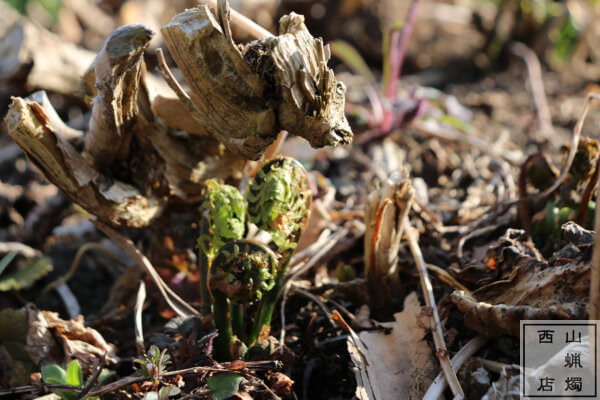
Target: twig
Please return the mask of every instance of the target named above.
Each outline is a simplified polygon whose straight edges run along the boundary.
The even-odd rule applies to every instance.
[[[244,30],[249,34],[255,37],[256,39],[273,37],[274,35],[264,28],[245,16],[235,10],[231,9],[231,20],[233,24],[240,28]],[[218,0],[205,0],[205,3],[208,4],[216,10],[218,6]]]
[[[295,286],[292,282],[292,287],[293,291],[303,296],[312,301],[320,307],[324,313],[329,322],[333,326],[335,326],[334,322],[330,316],[330,312],[329,309],[324,302],[320,300],[317,296],[309,292],[298,286]]]
[[[309,259],[308,261],[300,263],[290,270],[289,274],[286,278],[287,282],[296,279],[298,276],[307,271],[315,265],[320,259],[331,251],[341,239],[345,237],[349,232],[349,228],[342,228],[330,236],[328,242],[322,246],[320,250]]]
[[[284,343],[286,332],[286,322],[285,309],[288,295],[289,291],[292,287],[291,282],[287,282],[282,291],[282,300],[280,306],[280,318],[281,322],[280,343],[280,348],[282,351],[284,347]]]
[[[600,208],[597,203],[595,214],[595,222],[594,224],[595,236],[591,266],[590,300],[590,305],[589,318],[592,320],[596,320],[600,318]],[[597,186],[600,186],[600,175],[599,173]]]
[[[88,382],[81,392],[77,396],[74,400],[79,400],[84,399],[94,385],[95,385],[99,378],[106,361],[106,351],[100,360],[97,368],[94,373],[90,378]]]
[[[144,281],[140,279],[140,282],[137,294],[136,301],[134,308],[135,322],[135,340],[137,352],[139,357],[144,357],[145,353],[144,337],[143,333],[142,314],[143,307],[146,297],[146,289]]]
[[[18,394],[31,393],[47,393],[48,390],[56,391],[73,392],[78,392],[82,389],[79,387],[67,385],[49,384],[43,383],[40,385],[28,385],[20,386],[4,389],[0,389],[0,396],[6,396]]]
[[[481,335],[479,335],[472,339],[456,353],[450,362],[453,369],[458,370],[464,363],[467,360],[475,354],[482,347],[487,343],[488,339]],[[423,397],[423,400],[438,400],[447,386],[447,382],[442,373],[439,373],[430,386],[428,390]]]
[[[437,274],[439,279],[447,284],[452,288],[456,290],[461,290],[467,293],[471,294],[471,291],[459,282],[451,275],[445,270],[435,265],[427,263],[426,267]]]
[[[452,368],[443,335],[443,332],[431,283],[429,279],[424,258],[418,243],[418,231],[410,225],[409,217],[406,217],[406,237],[412,254],[418,269],[426,305],[431,308],[433,312],[432,321],[433,328],[432,332],[436,349],[436,353],[445,376],[455,398],[460,398],[464,397],[464,393],[456,375]]]
[[[526,65],[528,72],[531,85],[533,99],[536,107],[539,120],[539,131],[541,141],[547,141],[553,135],[553,129],[551,115],[544,89],[544,85],[542,77],[542,69],[538,58],[535,52],[523,43],[517,42],[509,43],[508,49],[514,54],[522,58]]]
[[[80,247],[76,254],[69,270],[66,274],[59,278],[47,284],[41,291],[37,299],[37,303],[42,299],[45,294],[61,285],[66,284],[73,276],[76,272],[78,268],[81,263],[82,258],[85,253],[90,250],[96,250],[101,252],[113,261],[117,263],[121,264],[119,260],[110,253],[105,247],[98,243],[91,242],[87,243]]]
[[[474,225],[476,226],[484,222],[503,214],[512,207],[522,202],[534,202],[547,196],[552,193],[560,186],[567,176],[577,153],[582,127],[589,110],[591,99],[600,100],[600,94],[591,93],[586,96],[583,107],[575,127],[573,128],[567,160],[560,170],[560,174],[552,185],[543,191],[531,194],[511,202],[499,204],[494,207],[494,211],[482,220],[477,221]],[[598,301],[600,301],[600,292],[598,295]],[[600,284],[600,276],[599,281]]]
[[[264,361],[244,362],[238,365],[239,361],[232,363],[222,363],[212,367],[193,367],[164,373],[159,377],[164,378],[179,376],[202,375],[211,372],[217,372],[236,371],[242,368],[250,370],[271,370],[281,368],[281,362],[277,361]],[[125,387],[131,384],[145,381],[155,378],[152,376],[129,376],[112,383],[106,385],[89,393],[90,396],[100,396]]]
[[[576,219],[577,224],[585,227],[589,207],[589,203],[591,200],[596,187],[597,187],[598,180],[600,173],[600,156],[596,164],[595,170],[583,193]]]
[[[382,400],[376,398],[371,383],[367,367],[368,361],[366,354],[368,353],[368,349],[353,329],[350,327],[337,310],[333,310],[331,316],[336,323],[345,331],[350,335],[348,340],[353,346],[348,346],[349,351],[353,362],[355,366],[358,370],[355,374],[357,385],[357,390],[355,394],[360,400]]]
[[[357,278],[352,280],[344,282],[327,283],[309,288],[305,289],[315,294],[320,294],[330,290],[340,291],[356,287],[365,286],[366,280],[362,278]]]
[[[190,113],[196,122],[198,122],[202,127],[206,129],[207,125],[205,120],[199,117],[205,114],[196,106],[191,98],[180,85],[175,78],[167,64],[163,52],[161,48],[157,48],[156,52],[158,60],[159,71],[169,86],[175,93]]]
[[[459,259],[463,259],[463,250],[465,243],[469,240],[482,235],[492,232],[497,229],[500,225],[492,225],[475,230],[464,236],[459,240],[457,248],[457,255]]]
[[[149,274],[169,306],[181,317],[187,317],[193,315],[200,315],[197,311],[184,300],[179,297],[162,279],[151,263],[136,247],[131,240],[127,238],[98,220],[92,220],[95,226],[103,232],[125,250],[133,260]]]

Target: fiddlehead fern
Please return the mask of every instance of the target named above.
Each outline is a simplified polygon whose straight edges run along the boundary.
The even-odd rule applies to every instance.
[[[214,315],[219,334],[217,341],[217,354],[219,359],[226,360],[231,358],[232,352],[231,346],[234,342],[233,334],[242,340],[246,338],[243,317],[243,305],[252,304],[262,299],[264,295],[274,288],[278,265],[277,258],[273,252],[263,244],[248,240],[237,240],[228,243],[221,247],[214,259],[211,268],[210,289],[214,298]]]
[[[214,180],[205,181],[207,191],[202,206],[203,214],[201,222],[201,231],[197,243],[200,253],[201,306],[203,313],[210,313],[211,300],[208,288],[208,279],[211,263],[218,250],[228,242],[242,238],[245,230],[245,217],[246,209],[243,197],[235,187],[228,185],[222,184]]]
[[[274,287],[266,296],[261,303],[250,336],[250,344],[254,344],[259,337],[265,326],[269,327],[279,291],[283,282],[289,261],[306,226],[311,213],[312,196],[306,171],[299,162],[291,158],[281,157],[267,162],[259,171],[251,183],[247,195],[249,220],[265,231],[269,232],[281,257]]]

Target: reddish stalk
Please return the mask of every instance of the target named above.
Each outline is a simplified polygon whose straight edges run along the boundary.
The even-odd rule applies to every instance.
[[[413,0],[404,25],[401,32],[397,31],[393,32],[390,39],[390,54],[391,70],[390,79],[385,93],[388,103],[385,111],[381,130],[385,133],[389,132],[392,126],[392,113],[391,104],[395,97],[397,84],[401,74],[403,64],[407,51],[409,41],[412,35],[417,18],[418,10],[422,0]]]

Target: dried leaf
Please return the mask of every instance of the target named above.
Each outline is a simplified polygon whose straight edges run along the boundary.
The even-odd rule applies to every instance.
[[[37,310],[32,305],[28,305],[27,310],[29,325],[27,336],[27,344],[25,348],[32,360],[37,364],[48,364],[52,363],[63,365],[70,359],[77,359],[81,364],[82,370],[89,373],[97,360],[106,352],[106,362],[110,364],[118,361],[115,348],[112,344],[107,343],[101,335],[94,329],[85,327],[82,315],[67,321],[59,318],[57,313]]]
[[[394,315],[395,321],[381,325],[392,329],[391,333],[367,331],[359,333],[360,339],[366,347],[367,371],[376,399],[398,399],[421,398],[435,377],[439,368],[431,349],[424,338],[426,331],[416,325],[416,314],[421,310],[416,293],[413,292],[406,297],[403,311]]]
[[[565,263],[565,257],[552,257],[548,263],[539,260],[536,253],[511,253],[512,272],[508,278],[488,284],[473,292],[472,296],[460,291],[452,292],[451,299],[465,315],[465,322],[469,327],[489,336],[504,334],[519,336],[519,321],[527,319],[587,319],[588,311],[590,276],[590,265],[583,261],[585,251],[577,258]],[[558,253],[567,251],[564,247]],[[507,252],[503,252],[506,259]]]

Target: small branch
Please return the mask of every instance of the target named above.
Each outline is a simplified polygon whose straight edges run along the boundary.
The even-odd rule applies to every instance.
[[[249,34],[253,36],[257,39],[273,37],[274,35],[270,32],[255,22],[235,10],[231,9],[231,19],[232,23]],[[204,2],[209,5],[215,9],[219,8],[218,7],[218,0],[205,0]]]
[[[436,347],[436,353],[445,376],[454,396],[460,398],[464,398],[464,392],[452,367],[444,339],[443,332],[431,283],[429,279],[424,258],[418,243],[418,231],[410,225],[410,221],[406,217],[406,237],[412,254],[418,269],[423,293],[427,306],[431,308],[433,312],[432,321],[434,343]]]
[[[93,224],[126,251],[129,256],[144,270],[149,274],[169,306],[181,317],[187,317],[191,315],[200,315],[197,311],[184,300],[179,297],[162,279],[156,270],[150,262],[135,246],[132,241],[101,222],[92,220]]]
[[[280,361],[253,361],[243,362],[237,361],[233,363],[221,363],[211,367],[194,367],[162,373],[161,378],[169,378],[178,376],[185,376],[204,375],[211,372],[225,372],[229,371],[234,372],[245,369],[253,371],[260,371],[280,369],[282,365]],[[4,389],[0,389],[0,396],[27,393],[43,393],[49,390],[56,391],[79,392],[82,388],[65,385],[42,384],[41,386],[30,385]],[[99,388],[88,392],[88,396],[101,396],[126,387],[132,384],[154,379],[154,376],[128,376],[117,381],[110,383]]]
[[[488,339],[481,335],[478,335],[465,344],[455,355],[450,362],[453,369],[457,370],[471,357],[475,354],[487,343]],[[434,380],[423,397],[423,400],[439,400],[448,383],[441,372]]]
[[[450,286],[452,288],[456,290],[461,290],[465,292],[470,294],[472,292],[463,285],[445,270],[435,265],[427,263],[426,267],[437,274],[439,279]]]
[[[142,315],[143,307],[146,297],[146,287],[144,281],[140,279],[140,282],[136,298],[136,302],[134,307],[135,323],[135,337],[136,349],[139,357],[144,357],[145,353],[144,337],[143,330]]]
[[[113,256],[105,247],[98,243],[89,242],[79,248],[67,273],[61,277],[47,284],[41,291],[36,301],[38,304],[43,297],[43,296],[51,290],[55,289],[61,285],[66,284],[73,276],[77,270],[84,254],[90,250],[95,250],[101,252],[114,262],[117,263],[121,262]]]
[[[77,396],[74,400],[79,400],[84,399],[94,385],[95,385],[99,378],[106,361],[106,353],[104,353],[94,373],[90,378],[88,382],[84,388]]]
[[[531,86],[533,99],[536,107],[539,120],[539,137],[540,141],[548,141],[554,132],[553,129],[551,115],[544,89],[541,66],[538,58],[535,52],[524,44],[519,42],[514,42],[509,45],[510,52],[522,58],[526,65],[528,70]]]
[[[472,239],[492,232],[497,229],[500,225],[489,225],[491,226],[484,227],[473,231],[461,237],[458,243],[457,250],[457,255],[459,259],[463,259],[463,250],[464,246],[467,241]]]

